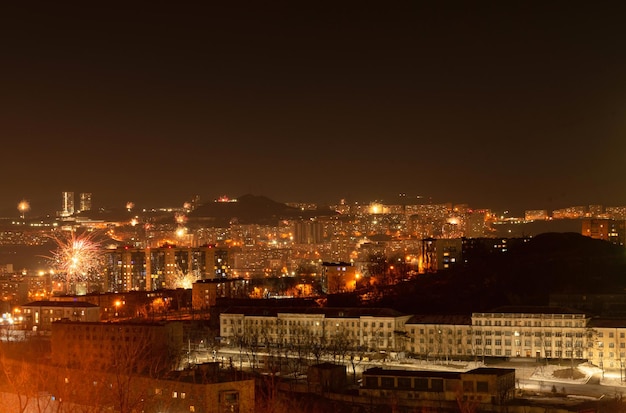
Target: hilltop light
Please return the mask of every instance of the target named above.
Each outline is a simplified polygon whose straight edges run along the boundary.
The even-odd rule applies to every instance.
[[[30,209],[30,205],[28,201],[24,200],[22,200],[18,205],[18,209],[20,213],[20,216],[23,220],[25,216],[25,213],[29,211]]]

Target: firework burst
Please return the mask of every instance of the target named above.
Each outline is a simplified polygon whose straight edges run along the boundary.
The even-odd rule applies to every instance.
[[[197,281],[200,277],[199,274],[192,272],[183,272],[178,266],[175,271],[167,284],[168,284],[168,288],[175,289],[179,288],[188,289],[192,289],[193,283]]]
[[[56,245],[56,249],[51,252],[53,256],[47,257],[51,265],[54,269],[58,279],[66,282],[66,286],[69,290],[70,286],[74,285],[79,282],[97,281],[98,277],[98,271],[101,267],[102,261],[101,244],[95,239],[96,233],[85,233],[81,234],[71,231],[71,232],[52,237]]]

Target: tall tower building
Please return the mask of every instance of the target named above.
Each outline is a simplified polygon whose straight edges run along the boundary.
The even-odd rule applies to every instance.
[[[319,244],[323,242],[324,234],[323,227],[322,223],[314,221],[306,220],[294,222],[294,242],[298,244]]]
[[[71,215],[75,213],[74,206],[74,193],[72,192],[62,192],[62,207],[60,215],[66,217]]]
[[[92,198],[92,194],[90,193],[80,193],[80,198],[79,211],[90,211],[91,209],[92,204],[91,202]]]

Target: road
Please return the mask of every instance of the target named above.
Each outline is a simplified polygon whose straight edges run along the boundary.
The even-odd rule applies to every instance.
[[[516,387],[524,392],[552,393],[554,388],[560,393],[564,393],[573,398],[584,398],[597,399],[605,397],[619,397],[626,394],[626,383],[620,385],[619,376],[615,386],[609,381],[601,382],[599,375],[595,375],[586,382],[574,382],[563,379],[544,377],[539,378],[533,377],[536,370],[541,366],[537,363],[524,363],[508,362],[506,363],[491,364],[487,367],[515,368],[516,372]],[[448,362],[442,361],[438,362],[410,359],[400,361],[394,360],[379,361],[361,361],[355,366],[357,377],[365,370],[372,367],[382,367],[388,369],[421,370],[467,371],[477,367],[485,366],[482,362],[452,361]],[[234,368],[252,369],[249,359],[249,354],[243,352],[243,360],[240,360],[240,350],[232,348],[221,348],[213,354],[210,350],[196,352],[192,351],[191,361],[197,363],[215,361],[222,362],[226,366],[232,362]],[[351,362],[347,360],[342,364],[346,365],[348,375],[351,379],[354,373]],[[266,354],[258,353],[256,358],[260,358]],[[332,358],[326,357],[322,361],[332,361]],[[257,369],[262,370],[263,365],[257,365]]]

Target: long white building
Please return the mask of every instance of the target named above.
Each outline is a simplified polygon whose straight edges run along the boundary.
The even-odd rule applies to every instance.
[[[562,359],[586,360],[602,368],[626,368],[626,319],[592,318],[582,311],[558,307],[524,306],[508,306],[469,315],[406,315],[390,309],[344,308],[288,308],[242,307],[231,308],[220,315],[221,334],[223,342],[230,345],[249,344],[263,346],[316,344],[330,347],[339,344],[349,349],[401,351],[416,357],[443,359],[455,358],[459,359],[496,357],[501,358]]]
[[[339,345],[349,348],[359,348],[371,350],[404,350],[404,324],[411,316],[393,310],[382,308],[292,308],[250,307],[234,307],[220,313],[220,324],[222,341],[226,344],[235,345],[243,343],[264,346],[289,345],[306,345],[311,344],[328,346]]]
[[[473,356],[504,357],[556,358],[581,359],[586,358],[591,336],[588,325],[590,318],[580,311],[553,307],[501,307],[490,312],[480,313],[473,313],[469,319],[458,316],[415,316],[406,323],[409,344],[407,351],[421,356],[432,357],[469,357]]]

